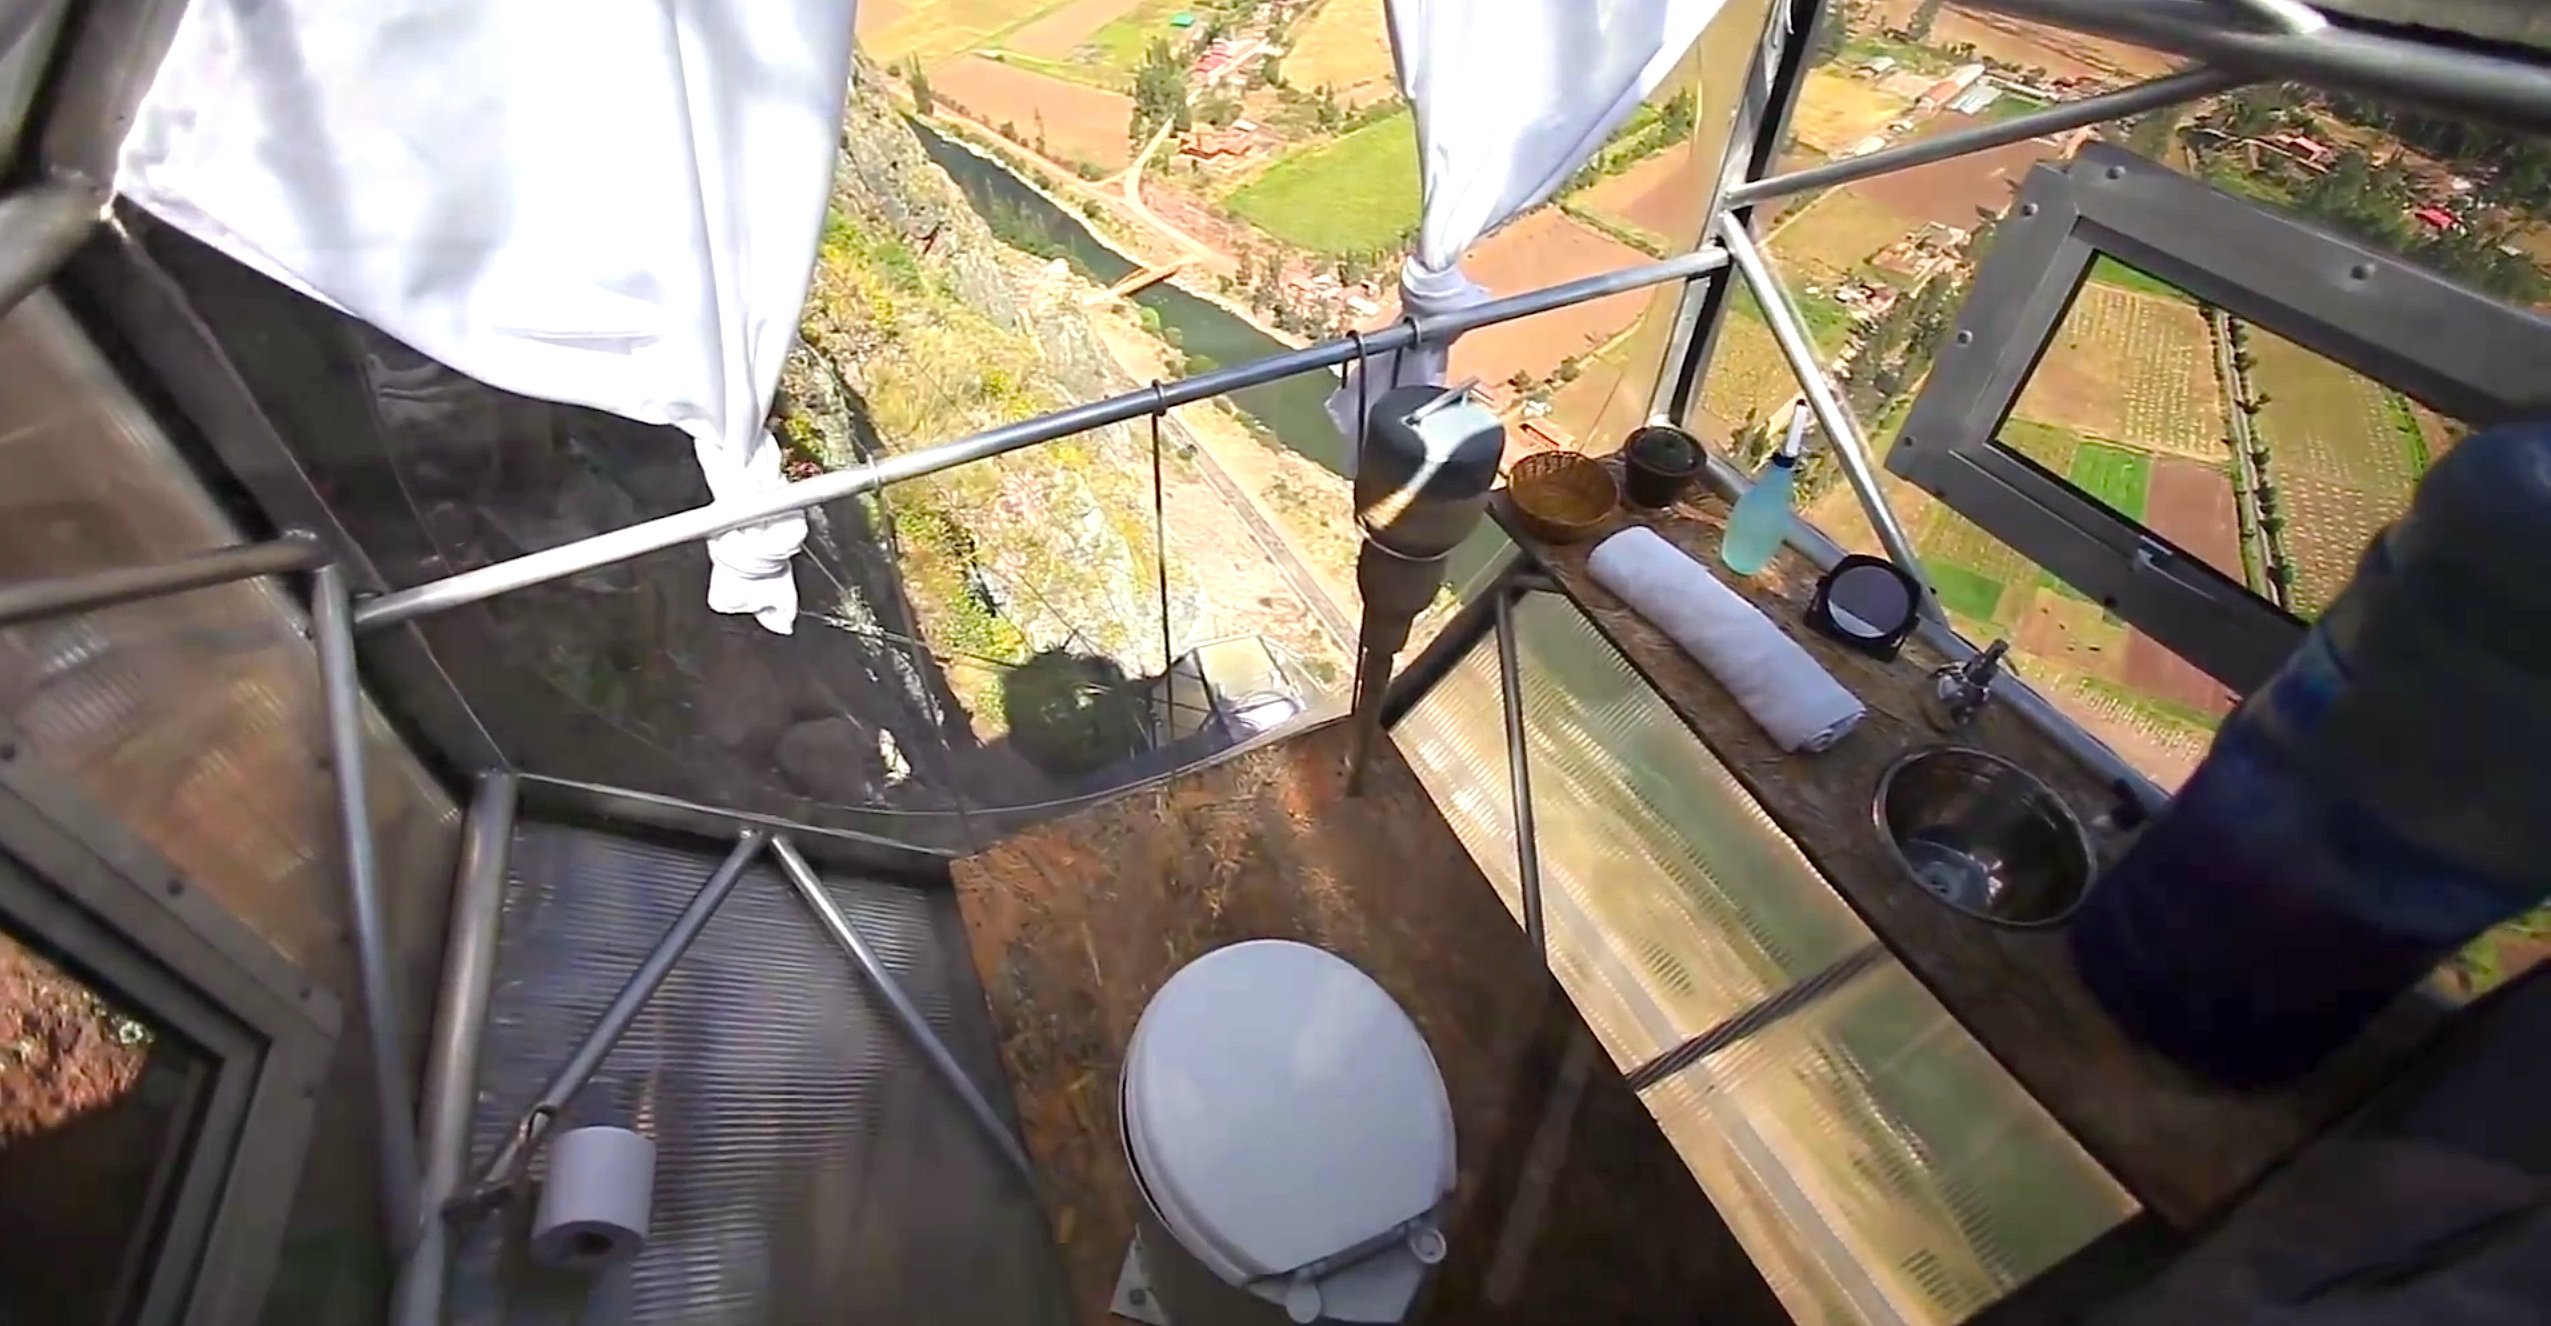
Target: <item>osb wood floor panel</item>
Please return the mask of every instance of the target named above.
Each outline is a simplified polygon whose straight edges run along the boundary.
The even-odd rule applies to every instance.
[[[2235,1093],[2202,1082],[2130,1039],[2102,1012],[2075,973],[2060,930],[2012,930],[1971,920],[1943,906],[1908,879],[1872,821],[1872,801],[1883,770],[1907,751],[1947,742],[1925,719],[1920,698],[1945,657],[1915,641],[1891,664],[1846,649],[1804,625],[1818,572],[1803,556],[1785,548],[1763,574],[1749,580],[1728,575],[1716,557],[1727,504],[1704,494],[1660,514],[1622,509],[1594,539],[1558,546],[1535,541],[1499,512],[1514,538],[1732,771],[1880,937],[1987,1049],[2125,1186],[2166,1222],[2184,1229],[2200,1223],[2371,1092],[2434,1027],[2434,1014],[2407,1001],[2316,1073],[2281,1092]],[[1645,524],[1701,563],[1779,624],[1870,709],[1866,720],[1834,747],[1812,756],[1784,754],[1689,654],[1590,577],[1586,559],[1602,538],[1632,523]],[[2114,793],[2043,734],[1997,700],[1955,742],[2001,755],[2046,780],[2089,826],[2115,807]],[[2128,835],[2093,829],[2102,862],[2115,860]]]
[[[1460,1178],[1446,1228],[1451,1251],[1416,1319],[1449,1322],[1644,1321],[1785,1322],[1787,1318],[1636,1096],[1613,1070],[1563,994],[1535,963],[1515,922],[1388,741],[1380,743],[1364,797],[1345,796],[1349,730],[1335,723],[1027,832],[954,865],[959,903],[1081,1322],[1099,1323],[1134,1226],[1135,1200],[1120,1148],[1116,1100],[1121,1051],[1148,999],[1175,970],[1211,949],[1250,938],[1288,937],[1330,948],[1372,975],[1418,1022],[1442,1070],[1455,1115]],[[1570,1054],[1593,1057],[1594,1072],[1562,1073]]]

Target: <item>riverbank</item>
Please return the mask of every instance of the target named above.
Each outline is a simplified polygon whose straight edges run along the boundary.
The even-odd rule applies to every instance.
[[[1210,255],[1217,275],[1236,270],[1237,260],[1230,254],[1173,227],[1145,208],[1134,222],[1125,217],[1123,189],[1109,187],[1142,168],[1149,155],[1137,159],[1124,173],[1092,183],[1061,166],[1001,137],[979,122],[950,112],[913,118],[917,131],[966,152],[1044,199],[1058,210],[1078,216],[1091,237],[1133,268],[1166,265],[1197,253]],[[1183,273],[1167,279],[1192,298],[1211,303],[1283,347],[1301,348],[1314,342],[1276,326],[1247,305],[1182,279]],[[1146,230],[1177,251],[1154,254],[1094,223],[1103,220],[1128,230]],[[1020,172],[1012,161],[1032,167],[1033,174]],[[1085,202],[1098,206],[1095,216],[1080,205]]]

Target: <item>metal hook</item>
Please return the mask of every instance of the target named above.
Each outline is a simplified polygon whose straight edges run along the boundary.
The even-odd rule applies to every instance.
[[[508,1205],[519,1195],[530,1167],[535,1143],[557,1116],[556,1108],[544,1102],[533,1105],[517,1124],[514,1135],[514,1164],[498,1179],[448,1202],[440,1213],[447,1222],[456,1225],[479,1219]]]

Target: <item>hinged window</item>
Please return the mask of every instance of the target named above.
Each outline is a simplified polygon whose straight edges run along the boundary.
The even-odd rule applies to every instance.
[[[2403,505],[2427,450],[2408,444],[2382,455],[2380,439],[2487,425],[2551,408],[2551,321],[2457,286],[2420,267],[2199,183],[2126,151],[2092,144],[2066,166],[2038,165],[1995,230],[1993,246],[1887,459],[1887,465],[2089,599],[2238,692],[2264,681],[2351,572],[2367,539]],[[2362,454],[2323,454],[2343,436],[2363,436]],[[2372,422],[2364,431],[2339,426],[2360,412]],[[2136,357],[2131,374],[2103,357]]]

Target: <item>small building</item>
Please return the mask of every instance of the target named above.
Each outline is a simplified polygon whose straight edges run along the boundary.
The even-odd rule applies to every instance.
[[[2289,131],[2265,135],[2260,142],[2317,169],[2325,169],[2333,163],[2337,150],[2307,135]]]
[[[1872,78],[1881,78],[1893,72],[1898,66],[1898,61],[1893,56],[1879,55],[1863,62],[1858,67],[1857,72]]]
[[[1963,91],[1946,103],[1946,109],[1952,112],[1969,115],[1979,114],[2002,96],[2001,89],[1989,82],[1981,82]]]
[[[1925,109],[1939,109],[1968,91],[1983,79],[1987,69],[1982,64],[1969,64],[1960,66],[1928,87],[1916,100],[1918,105]]]
[[[2410,209],[2409,216],[2433,230],[2444,232],[2458,231],[2463,227],[2460,219],[2448,210],[2431,204]]]

